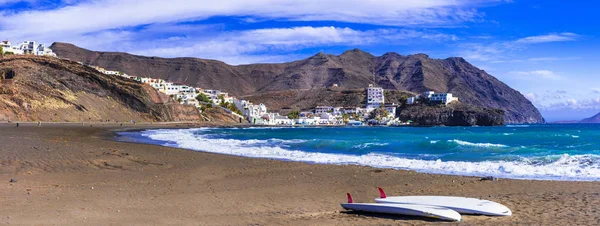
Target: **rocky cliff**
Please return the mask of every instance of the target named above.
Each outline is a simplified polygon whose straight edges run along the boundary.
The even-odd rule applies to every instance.
[[[462,58],[433,59],[424,54],[404,56],[396,53],[387,53],[381,56],[374,56],[358,49],[347,51],[340,55],[331,55],[320,53],[306,59],[281,64],[259,64],[232,66],[219,61],[189,58],[165,58],[137,56],[124,53],[90,51],[66,43],[55,43],[50,47],[61,57],[104,67],[110,70],[120,70],[130,74],[167,79],[174,82],[215,89],[222,89],[239,96],[244,95],[260,96],[262,94],[275,91],[302,90],[329,87],[336,84],[345,89],[354,89],[363,88],[371,83],[376,84],[390,90],[400,90],[417,93],[432,90],[438,92],[450,92],[460,98],[461,102],[485,108],[497,108],[505,111],[505,123],[542,123],[544,120],[538,110],[523,95],[487,73],[470,64]]]
[[[398,110],[397,114],[400,120],[405,121],[411,120],[418,125],[429,126],[445,125],[446,126],[493,126],[504,125],[504,113],[502,110],[494,109],[489,109],[458,103],[454,103],[446,106],[442,105],[431,106],[419,104],[402,106]]]
[[[67,122],[120,122],[133,120],[138,121],[192,121],[201,120],[198,111],[192,106],[185,106],[170,102],[168,98],[149,86],[115,76],[104,75],[91,68],[72,61],[64,60],[48,57],[24,56],[5,56],[0,58],[0,121],[44,121]]]

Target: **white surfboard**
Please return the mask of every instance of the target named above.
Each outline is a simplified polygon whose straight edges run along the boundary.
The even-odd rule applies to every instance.
[[[399,196],[387,197],[383,189],[379,188],[380,194],[380,198],[374,199],[377,203],[415,204],[437,206],[448,208],[463,214],[469,214],[493,216],[511,216],[512,212],[509,208],[501,204],[492,201],[474,198],[447,196]]]
[[[459,221],[462,219],[461,215],[457,212],[453,210],[447,208],[432,206],[412,204],[397,204],[375,203],[354,203],[350,194],[348,192],[348,203],[342,204],[341,205],[344,209],[358,211],[377,213],[394,214],[410,216],[418,216],[432,218],[449,221]]]

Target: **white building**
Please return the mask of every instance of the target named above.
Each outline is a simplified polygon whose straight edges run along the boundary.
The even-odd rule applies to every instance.
[[[373,109],[378,108],[385,103],[384,93],[384,89],[380,87],[375,87],[371,83],[367,89],[367,109]]]
[[[397,104],[393,103],[391,104],[385,104],[384,106],[385,110],[389,113],[388,116],[388,117],[393,118],[395,118],[396,114],[396,110],[398,106]]]
[[[278,115],[274,117],[274,125],[294,125],[294,120],[290,119],[286,116],[282,116]]]
[[[176,84],[172,83],[164,83],[164,84],[159,91],[164,93],[167,95],[174,95],[178,94],[181,89],[181,85]]]
[[[114,71],[104,70],[103,73],[107,75],[119,75],[119,71]]]
[[[360,110],[360,108],[358,107],[354,107],[356,108],[344,108],[343,110],[344,114],[358,114]]]
[[[435,93],[433,94],[432,94],[430,98],[429,97],[430,102],[439,102],[445,105],[459,100],[457,99],[459,98],[453,97],[451,93]]]
[[[58,56],[49,48],[44,46],[46,45],[43,44],[39,44],[38,46],[36,55],[41,56],[50,56],[54,57]]]
[[[453,96],[451,93],[436,93],[433,91],[427,91],[415,97],[411,97],[407,99],[407,104],[414,104],[417,100],[421,99],[428,100],[431,102],[436,103],[441,103],[446,105],[450,103],[458,101],[458,98]]]
[[[317,106],[315,109],[315,114],[319,115],[323,113],[332,113],[334,109],[334,107],[328,106]]]
[[[0,42],[0,46],[3,48],[2,53],[11,53],[17,55],[29,54],[33,55],[44,56],[51,56],[56,57],[56,55],[51,49],[47,47],[43,44],[38,44],[34,41],[25,41],[16,45],[12,45],[11,41],[7,40]]]

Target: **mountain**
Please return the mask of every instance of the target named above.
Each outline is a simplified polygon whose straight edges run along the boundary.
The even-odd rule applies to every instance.
[[[5,56],[0,58],[0,121],[43,121],[66,122],[94,122],[155,121],[196,121],[201,120],[199,113],[193,106],[187,106],[170,102],[168,97],[158,92],[150,86],[114,76],[105,75],[90,67],[82,65],[72,61],[49,57],[25,56]]]
[[[405,56],[394,53],[387,53],[381,56],[375,56],[357,49],[347,51],[340,55],[332,55],[320,53],[306,59],[286,63],[272,64],[255,64],[234,66],[218,61],[193,58],[164,58],[137,56],[125,53],[89,51],[67,43],[54,43],[50,48],[61,57],[103,67],[109,70],[119,70],[134,75],[161,78],[174,82],[207,88],[224,90],[236,96],[259,96],[269,92],[292,90],[306,90],[329,87],[337,83],[342,89],[359,89],[373,83],[386,89],[407,91],[417,93],[432,90],[438,92],[450,92],[459,97],[460,102],[485,108],[502,109],[505,113],[505,123],[543,123],[544,120],[538,110],[523,95],[487,73],[470,64],[462,58],[433,59],[424,54],[418,54]]]
[[[598,113],[598,114],[589,118],[584,119],[579,122],[581,123],[600,123],[600,113]]]

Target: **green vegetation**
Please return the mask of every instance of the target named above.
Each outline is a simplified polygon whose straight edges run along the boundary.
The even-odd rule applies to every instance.
[[[201,93],[195,98],[200,102],[205,102],[209,103],[212,102],[205,94]]]
[[[2,48],[0,45],[0,56],[4,56],[3,46]]]
[[[380,120],[384,118],[388,117],[389,113],[385,108],[381,107],[372,111],[369,116],[369,119],[373,119]]]
[[[347,114],[343,114],[342,117],[344,122],[347,123],[349,122],[350,116]]]
[[[297,110],[293,110],[287,115],[289,119],[298,119],[300,114],[301,113]]]

